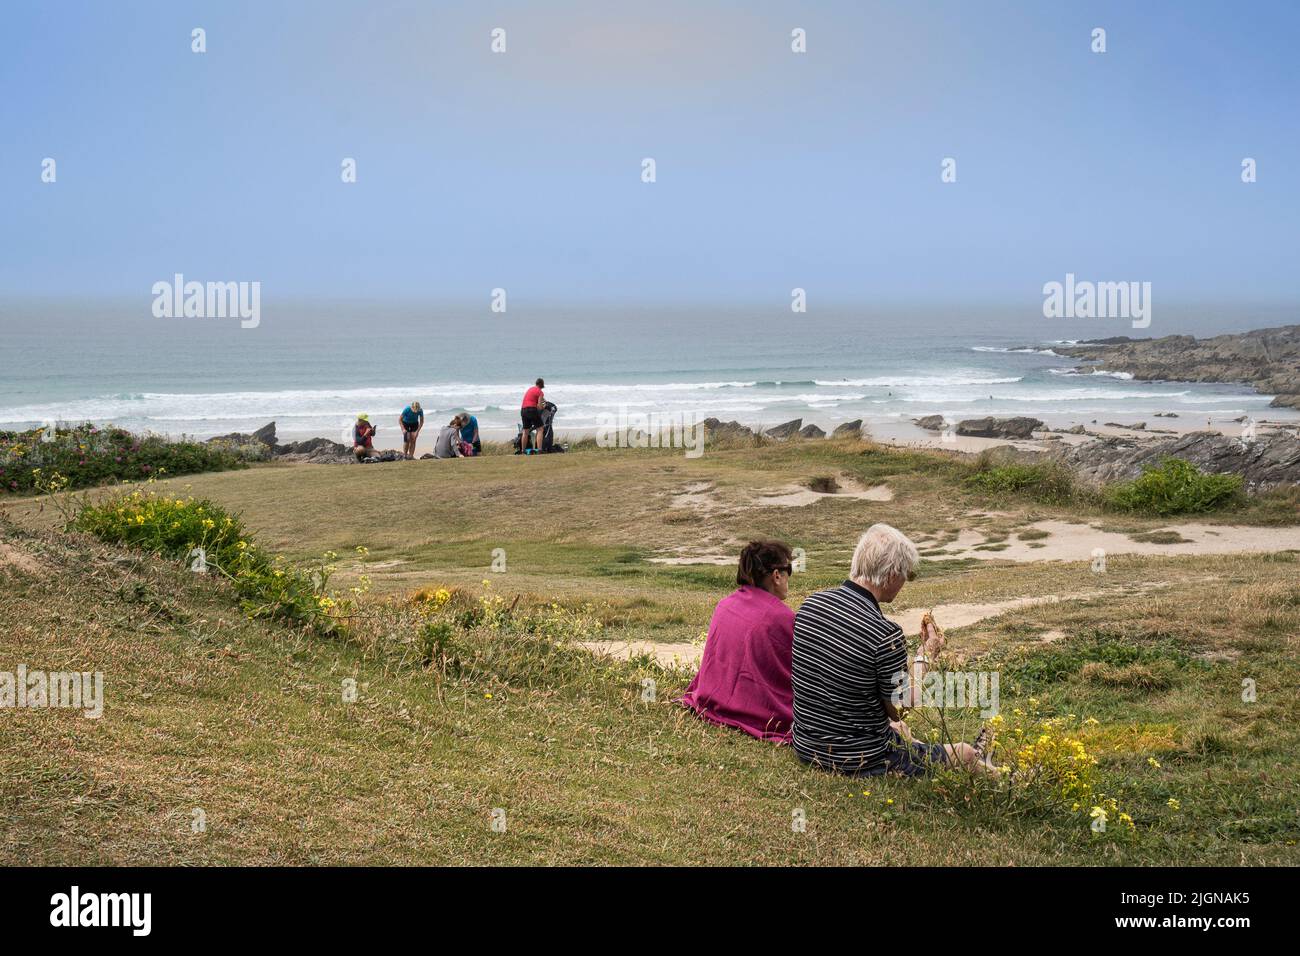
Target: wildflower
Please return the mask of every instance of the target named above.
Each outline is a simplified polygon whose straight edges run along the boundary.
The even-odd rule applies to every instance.
[[[1133,819],[1128,813],[1120,813],[1119,818],[1120,823],[1126,826],[1131,830],[1135,828]]]
[[[1167,802],[1168,807],[1174,811],[1180,811],[1181,807],[1180,803],[1177,799],[1173,798],[1169,798]]]
[[[893,805],[894,801],[892,798],[887,798],[885,802],[887,806],[888,805]]]
[[[1148,757],[1147,761],[1148,765],[1154,768],[1159,769],[1161,765],[1156,758],[1152,757]]]

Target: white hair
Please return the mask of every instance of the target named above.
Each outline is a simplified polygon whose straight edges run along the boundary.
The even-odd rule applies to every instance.
[[[865,580],[878,587],[882,587],[894,576],[906,577],[920,560],[916,546],[901,532],[889,525],[878,523],[870,527],[859,539],[852,558],[850,576],[854,580]]]

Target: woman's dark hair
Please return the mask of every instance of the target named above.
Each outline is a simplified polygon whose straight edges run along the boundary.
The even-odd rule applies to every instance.
[[[774,569],[789,566],[792,561],[792,552],[789,546],[782,542],[774,540],[759,540],[748,543],[741,552],[737,572],[737,585],[762,586],[762,582]]]
[[[544,380],[539,377],[535,383],[537,387],[544,387]]]

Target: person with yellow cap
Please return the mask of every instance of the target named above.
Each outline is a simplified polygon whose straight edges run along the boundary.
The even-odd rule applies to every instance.
[[[359,462],[376,456],[376,452],[373,446],[373,439],[377,429],[370,422],[367,414],[359,413],[353,429],[353,451]]]

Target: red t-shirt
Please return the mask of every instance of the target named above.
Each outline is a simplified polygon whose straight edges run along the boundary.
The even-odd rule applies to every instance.
[[[524,395],[521,408],[535,407],[539,407],[540,401],[543,391],[540,387],[534,385],[527,390]]]

